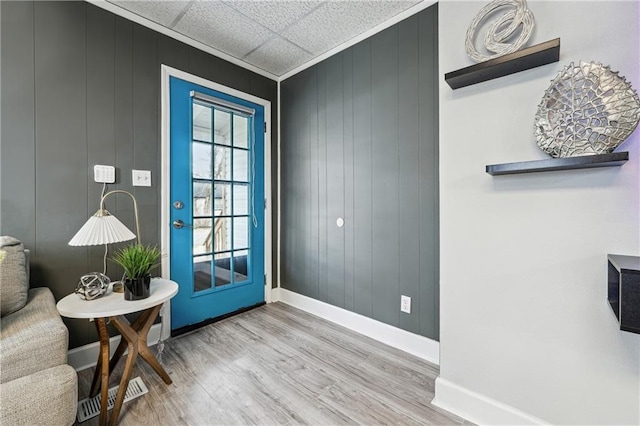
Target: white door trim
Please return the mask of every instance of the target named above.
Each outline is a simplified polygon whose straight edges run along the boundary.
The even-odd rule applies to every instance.
[[[265,216],[265,267],[266,283],[264,287],[264,295],[266,303],[271,303],[271,290],[273,277],[272,264],[272,224],[271,157],[271,102],[263,99],[162,64],[161,69],[161,219],[161,249],[163,254],[162,265],[162,276],[168,279],[170,275],[170,169],[170,89],[169,85],[170,77],[174,77],[263,106],[264,110],[266,127],[264,153],[264,173],[265,195],[266,201]],[[162,339],[170,336],[171,327],[170,322],[170,303],[167,302],[168,314],[161,316],[164,326]]]

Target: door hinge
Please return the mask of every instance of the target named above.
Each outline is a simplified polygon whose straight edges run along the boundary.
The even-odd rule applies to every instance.
[[[268,123],[264,122],[264,133],[268,132],[267,131],[267,124]]]
[[[264,278],[264,284],[266,287],[267,283],[267,277],[265,273]]]
[[[267,198],[265,198],[264,201],[264,208],[266,211],[267,207]]]

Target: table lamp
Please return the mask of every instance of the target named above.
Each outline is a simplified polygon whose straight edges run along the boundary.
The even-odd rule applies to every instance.
[[[104,194],[101,199],[98,211],[93,215],[87,221],[73,237],[68,244],[72,246],[84,246],[103,245],[132,240],[137,237],[137,243],[140,244],[140,237],[139,218],[136,199],[132,194],[123,190],[114,190]],[[117,193],[122,193],[127,195],[132,199],[133,203],[135,216],[136,234],[131,231],[119,220],[104,208],[104,202],[107,197]],[[106,274],[106,251],[103,266],[103,274]],[[117,283],[114,283],[114,291],[117,291],[115,287]]]

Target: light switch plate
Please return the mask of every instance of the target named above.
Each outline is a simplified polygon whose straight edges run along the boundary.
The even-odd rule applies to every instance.
[[[151,171],[147,170],[137,170],[133,169],[132,172],[132,180],[133,186],[140,186],[151,187]]]
[[[94,181],[98,183],[115,183],[115,167],[107,165],[94,165]]]

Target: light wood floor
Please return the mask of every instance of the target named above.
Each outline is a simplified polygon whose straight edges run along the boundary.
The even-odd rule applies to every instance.
[[[138,362],[132,377],[141,376],[150,393],[124,404],[120,417],[121,425],[246,425],[298,425],[386,424],[395,425],[418,424],[460,425],[469,423],[430,404],[434,394],[434,381],[438,374],[437,366],[284,304],[273,303],[230,318],[167,341],[162,362],[175,383],[167,385],[144,363]],[[93,368],[79,372],[79,399],[87,398]],[[113,378],[110,386],[117,384],[122,368],[122,361]],[[98,424],[96,418],[83,424]]]

